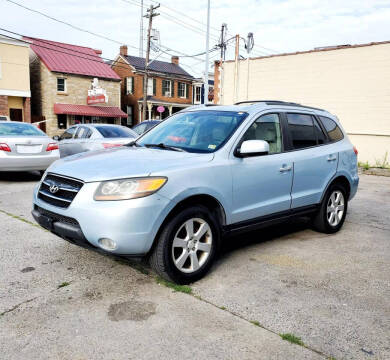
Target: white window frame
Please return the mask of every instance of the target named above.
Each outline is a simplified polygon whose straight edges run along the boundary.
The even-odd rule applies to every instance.
[[[155,95],[153,93],[153,82],[154,84],[153,78],[149,78],[148,76],[147,89],[147,96],[151,96]]]
[[[66,93],[67,91],[67,83],[66,78],[61,77],[57,77],[56,88],[57,86],[57,92],[62,93]],[[64,90],[59,90],[58,87],[58,82],[59,80],[63,80],[64,82]]]
[[[195,96],[194,103],[196,104],[200,104],[201,102],[201,88],[202,90],[201,86],[197,85],[195,87]],[[199,94],[199,98],[198,100],[198,96]]]
[[[128,114],[126,121],[127,119],[127,125],[132,125],[133,123],[133,107],[128,105],[127,106],[127,116]]]
[[[167,96],[166,93],[168,91],[163,91],[165,92],[161,95],[165,96],[163,97],[172,97],[172,86],[173,82],[172,80],[168,80],[164,79],[163,82],[165,81],[169,83],[169,95]]]
[[[134,77],[132,76],[130,77],[126,77],[126,95],[133,94],[133,91],[132,90],[134,86],[133,87],[134,83]]]
[[[183,82],[178,82],[178,97],[183,98],[183,99],[187,98],[188,94],[188,84]],[[184,85],[184,89],[181,89],[185,91],[183,91],[183,95],[180,95],[180,89],[181,91],[180,86],[183,85]]]

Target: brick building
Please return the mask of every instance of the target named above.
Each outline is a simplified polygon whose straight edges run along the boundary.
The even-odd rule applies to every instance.
[[[193,77],[184,70],[179,64],[179,57],[173,56],[171,62],[153,60],[148,67],[147,104],[146,119],[155,119],[164,118],[179,110],[192,105],[192,87]],[[143,88],[145,65],[145,59],[138,57],[128,55],[127,50],[127,46],[121,46],[120,53],[112,64],[112,69],[119,75],[122,80],[122,84],[121,88],[122,98],[121,107],[128,115],[126,125],[131,126],[140,122],[142,116]],[[161,105],[165,110],[161,113],[156,110]]]
[[[0,119],[8,119],[14,121],[18,121],[31,122],[30,109],[30,96],[29,57],[29,43],[25,41],[14,40],[0,35]]]
[[[33,118],[44,121],[45,126],[44,130],[51,136],[62,133],[64,129],[76,123],[111,123],[120,124],[120,119],[127,116],[120,108],[120,78],[100,57],[101,51],[90,48],[34,38],[26,38],[31,42],[30,63],[32,102],[31,110]]]

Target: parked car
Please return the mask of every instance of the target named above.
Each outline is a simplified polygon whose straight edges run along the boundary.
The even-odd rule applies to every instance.
[[[103,152],[60,160],[50,167],[42,181],[35,189],[33,216],[39,224],[61,237],[79,245],[101,251],[122,255],[148,256],[153,269],[166,279],[180,283],[189,283],[202,277],[210,268],[217,254],[220,243],[225,236],[285,221],[297,216],[310,216],[316,230],[326,233],[334,233],[340,230],[345,219],[349,202],[354,196],[358,188],[357,152],[335,116],[326,111],[296,104],[276,101],[260,101],[229,106],[192,107],[172,116],[127,146]]]
[[[121,146],[138,137],[138,134],[132,130],[126,127],[118,125],[102,124],[81,124],[72,126],[65,131],[60,137],[55,137],[58,139],[61,158],[78,153],[89,151],[104,149]]]
[[[43,171],[51,164],[60,157],[57,142],[55,142],[39,129],[31,124],[27,123],[8,121],[0,121],[0,171],[30,171],[34,170]]]
[[[139,135],[141,135],[158,124],[162,122],[162,120],[146,120],[134,126],[132,129],[133,130]]]

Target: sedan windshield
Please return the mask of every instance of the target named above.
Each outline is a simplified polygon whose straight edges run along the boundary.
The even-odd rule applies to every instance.
[[[47,135],[36,127],[30,124],[24,123],[6,122],[8,123],[0,123],[0,136],[45,136]]]
[[[210,153],[215,151],[222,147],[241,123],[246,118],[248,114],[244,112],[222,111],[207,110],[203,111],[196,111],[180,113],[174,115],[167,119],[156,127],[152,129],[137,141],[137,145],[146,146],[150,147],[155,145],[161,148],[175,147],[189,152],[202,153]]]
[[[128,128],[121,126],[96,126],[96,128],[99,132],[104,138],[116,138],[125,137],[134,138],[138,136],[134,131]]]

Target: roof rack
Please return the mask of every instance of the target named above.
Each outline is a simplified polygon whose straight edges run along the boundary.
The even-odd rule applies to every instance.
[[[235,105],[247,104],[264,103],[267,105],[274,105],[291,106],[300,107],[317,110],[324,111],[326,111],[324,109],[313,107],[303,105],[298,103],[281,101],[277,100],[248,100],[246,101],[241,101],[234,104]]]

